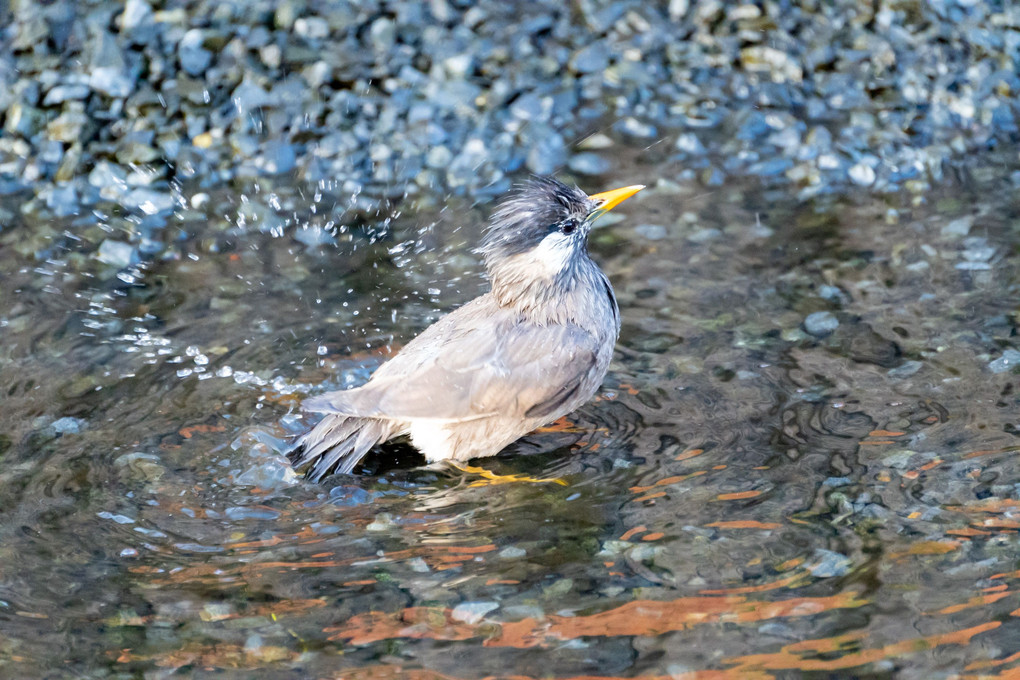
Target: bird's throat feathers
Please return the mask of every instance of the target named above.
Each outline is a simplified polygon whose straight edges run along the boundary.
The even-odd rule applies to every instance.
[[[491,293],[500,306],[513,308],[537,323],[564,323],[585,318],[603,304],[607,282],[603,274],[585,252],[572,253],[570,244],[543,244],[533,250],[493,263],[489,270],[492,288]]]

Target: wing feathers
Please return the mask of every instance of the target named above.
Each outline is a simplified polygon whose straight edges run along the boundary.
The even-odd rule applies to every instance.
[[[595,336],[573,324],[545,326],[526,322],[505,308],[479,303],[484,297],[446,316],[411,342],[395,357],[380,368],[367,384],[359,388],[331,392],[308,400],[302,405],[310,411],[397,421],[420,419],[457,422],[496,416],[543,418],[558,411],[590,387],[599,349]]]

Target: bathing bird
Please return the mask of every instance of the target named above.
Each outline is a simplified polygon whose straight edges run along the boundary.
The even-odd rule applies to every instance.
[[[516,187],[493,213],[478,251],[483,256],[491,290],[439,319],[378,368],[364,386],[325,393],[302,402],[306,411],[324,414],[324,418],[297,440],[287,453],[294,467],[316,482],[331,472],[348,474],[378,444],[405,434],[429,462],[445,461],[459,466],[470,459],[492,456],[520,437],[575,410],[593,396],[607,372],[620,328],[619,308],[610,281],[588,254],[587,237],[596,219],[645,187],[638,184],[591,195],[551,177],[536,177]]]

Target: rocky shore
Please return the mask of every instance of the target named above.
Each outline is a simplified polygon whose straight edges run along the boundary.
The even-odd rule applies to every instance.
[[[503,191],[520,172],[612,175],[622,154],[631,153],[666,168],[662,180],[718,186],[731,177],[758,176],[806,196],[854,187],[922,196],[952,168],[981,151],[1015,145],[1020,114],[1020,5],[969,0],[726,3],[714,0],[579,2],[554,7],[540,2],[322,2],[295,0],[77,3],[61,0],[45,6],[17,0],[0,12],[0,226],[9,227],[17,212],[41,218],[79,216],[105,204],[157,224],[192,200],[195,191],[229,182],[242,189],[258,178],[324,187],[346,198],[346,208],[372,212],[384,201],[440,201],[448,192],[482,197]],[[117,263],[135,254],[107,254]]]

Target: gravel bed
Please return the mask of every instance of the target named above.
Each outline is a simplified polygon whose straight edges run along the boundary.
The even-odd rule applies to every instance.
[[[48,6],[14,1],[0,16],[0,195],[18,193],[17,208],[0,209],[0,228],[11,225],[16,211],[42,218],[88,214],[97,205],[110,204],[156,227],[189,202],[180,187],[246,186],[265,178],[285,184],[315,183],[344,197],[344,209],[368,213],[409,198],[434,204],[450,193],[483,198],[503,192],[520,173],[567,173],[595,185],[633,155],[664,169],[662,180],[718,186],[735,176],[756,176],[806,197],[855,187],[923,196],[952,169],[982,150],[1012,148],[1018,138],[1020,75],[1020,5],[1005,2],[933,1],[724,3],[717,1],[539,3],[467,2],[186,1],[167,3],[58,0]],[[139,252],[107,250],[101,257],[129,264]],[[144,228],[131,238],[145,250]]]

